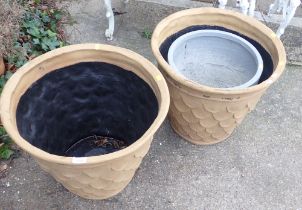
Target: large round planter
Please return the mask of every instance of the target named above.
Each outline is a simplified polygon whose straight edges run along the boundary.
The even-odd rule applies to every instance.
[[[221,142],[231,135],[235,128],[240,124],[247,114],[253,110],[258,102],[269,86],[273,84],[281,75],[286,65],[286,54],[283,45],[274,32],[260,22],[254,19],[232,11],[210,8],[198,8],[181,11],[171,15],[160,22],[155,29],[152,38],[152,49],[158,63],[159,67],[166,79],[169,87],[171,98],[171,103],[169,113],[170,122],[174,130],[185,139],[195,144],[206,145]],[[233,90],[213,88],[195,83],[182,77],[174,71],[167,61],[167,53],[170,45],[181,35],[192,31],[203,29],[217,29],[231,32],[245,38],[255,46],[262,56],[264,63],[264,70],[259,83],[254,86],[238,90]]]
[[[143,158],[148,152],[153,136],[165,118],[168,111],[170,97],[167,85],[160,71],[146,59],[132,51],[117,47],[97,44],[80,44],[61,48],[45,54],[29,62],[15,73],[7,83],[3,91],[0,104],[1,119],[7,132],[17,145],[34,157],[40,166],[70,191],[82,197],[90,199],[104,199],[115,195],[123,190],[132,179]],[[90,134],[107,135],[118,135],[126,133],[131,129],[135,131],[128,147],[108,154],[83,157],[61,155],[66,139],[62,138],[67,133],[71,140],[77,133],[84,134],[83,138]],[[144,98],[149,88],[153,95],[157,110],[155,116],[148,127],[140,130],[139,137],[135,138],[137,134],[135,126],[150,120],[147,112],[154,112],[150,110],[144,110],[146,116],[136,115],[150,105],[148,98]],[[87,65],[100,65],[106,65],[105,69],[90,71]],[[142,89],[133,86],[136,80],[141,80],[148,88]],[[130,75],[130,82],[125,84],[124,77],[115,77],[116,71],[118,75]],[[71,71],[66,69],[81,62],[80,71],[75,68]],[[133,101],[143,101],[134,108],[128,108]],[[73,101],[78,102],[77,112],[72,112],[74,105],[68,102]],[[96,77],[101,81],[92,83],[85,79],[91,77],[93,82]],[[118,85],[123,85],[122,88],[126,94],[119,92]],[[112,80],[112,84],[105,86],[106,80]],[[134,114],[140,122],[132,122]],[[129,90],[138,89],[136,93],[128,93]],[[99,112],[107,115],[96,118]],[[127,124],[122,117],[128,115]],[[56,92],[48,94],[49,90],[55,90]],[[87,133],[91,127],[96,130]],[[65,88],[54,89],[57,85]],[[138,92],[139,100],[134,97]],[[114,97],[111,101],[105,98]],[[115,110],[118,106],[123,110]],[[86,101],[93,101],[87,105]],[[34,104],[35,110],[30,110],[33,106]],[[44,133],[51,132],[48,136]],[[99,88],[104,92],[98,92]],[[42,87],[38,84],[47,85]],[[44,99],[45,103],[40,106]],[[111,73],[112,64],[114,68]],[[24,106],[28,104],[31,108]]]

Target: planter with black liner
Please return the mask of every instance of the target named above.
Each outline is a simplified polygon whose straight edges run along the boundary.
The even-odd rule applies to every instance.
[[[170,97],[166,83],[158,69],[146,59],[132,51],[117,47],[97,44],[82,44],[61,48],[45,54],[31,61],[16,72],[7,83],[3,91],[0,104],[1,119],[6,130],[15,143],[34,157],[41,167],[72,192],[85,198],[92,199],[104,199],[112,196],[123,190],[131,180],[145,155],[148,151],[154,134],[164,120],[168,110]]]
[[[232,11],[213,8],[196,8],[181,11],[169,16],[160,22],[154,30],[151,43],[153,52],[157,60],[159,68],[164,75],[168,84],[171,97],[171,103],[169,113],[169,119],[174,130],[185,139],[195,144],[206,145],[221,142],[231,135],[234,130],[243,120],[248,113],[253,110],[263,94],[280,76],[283,72],[286,64],[286,54],[282,43],[273,31],[260,22],[253,18]],[[179,37],[186,33],[204,29],[211,29],[229,32],[240,36],[253,44],[262,56],[264,67],[259,83],[251,87],[236,90],[219,88],[214,88],[196,83],[181,76],[168,64],[167,60],[168,51],[172,43]]]

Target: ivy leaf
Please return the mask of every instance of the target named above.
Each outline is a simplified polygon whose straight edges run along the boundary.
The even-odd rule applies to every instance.
[[[23,66],[26,62],[27,61],[22,60],[18,60],[16,63],[16,68],[19,68]]]
[[[0,136],[2,136],[6,134],[6,132],[4,128],[5,127],[0,127]]]
[[[47,36],[47,31],[45,31],[43,27],[41,28],[40,29],[41,36]]]
[[[62,12],[61,12],[57,10],[53,12],[53,16],[54,16],[56,20],[61,20],[63,15]]]
[[[34,24],[33,21],[24,21],[22,25],[24,28],[32,28],[36,26]]]
[[[32,54],[35,58],[36,57],[42,54],[44,54],[40,51],[36,50],[34,50]]]
[[[57,35],[57,34],[50,30],[47,30],[47,33],[49,37],[56,37]]]
[[[49,38],[45,37],[42,39],[42,44],[44,44],[51,50],[56,49],[59,45],[60,47],[60,44],[56,37]]]
[[[40,40],[38,38],[34,38],[33,40],[33,44],[38,45],[40,44]]]
[[[33,17],[30,17],[29,20],[24,20],[22,25],[24,26],[22,27],[29,28],[33,28],[37,27],[38,28],[42,26],[40,25],[42,25],[40,20],[38,19],[33,19]]]
[[[55,32],[57,31],[57,22],[53,20],[50,22],[50,29]]]
[[[8,145],[6,144],[4,144],[4,145],[0,147],[0,159],[8,160],[14,153],[14,151],[10,149]]]
[[[14,74],[10,71],[7,71],[5,75],[5,79],[7,80]]]
[[[23,48],[27,51],[25,52],[31,53],[32,52],[32,48],[30,43],[26,42],[28,43],[23,43]]]
[[[41,46],[41,47],[44,51],[48,51],[49,50],[48,46],[45,44],[46,43],[42,41]]]
[[[47,23],[51,22],[50,21],[50,17],[46,14],[48,13],[42,13],[42,22]]]
[[[41,38],[41,34],[39,29],[36,27],[31,28],[27,29],[27,33],[28,33],[33,36],[37,38]]]
[[[0,84],[1,90],[4,86],[6,81],[4,75],[0,77]]]
[[[59,43],[59,47],[61,47],[65,46],[64,42],[60,41]]]

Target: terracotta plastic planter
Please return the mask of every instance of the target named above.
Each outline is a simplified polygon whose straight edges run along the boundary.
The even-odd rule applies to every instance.
[[[131,51],[122,48],[97,44],[82,44],[61,48],[45,54],[31,61],[20,69],[10,78],[3,91],[0,104],[1,117],[4,126],[10,136],[17,145],[34,157],[41,167],[73,193],[88,199],[103,199],[108,198],[122,191],[132,179],[143,158],[148,152],[153,136],[165,118],[168,111],[170,97],[167,85],[163,77],[157,68],[143,57]],[[67,156],[63,153],[80,139],[90,138],[91,135],[107,136],[122,139],[127,143],[127,147],[114,152],[102,155],[84,155]]]
[[[159,67],[166,79],[169,87],[171,98],[171,104],[169,112],[169,116],[172,127],[177,133],[185,139],[195,144],[204,145],[212,144],[220,142],[226,139],[242,121],[248,113],[254,109],[257,103],[268,87],[274,83],[281,75],[286,65],[286,54],[283,45],[274,32],[260,22],[254,19],[232,11],[210,8],[198,8],[181,11],[176,13],[166,18],[159,23],[154,31],[152,39],[152,49],[158,63]],[[175,39],[188,32],[204,29],[212,29],[225,31],[233,33],[242,37],[253,44],[261,54],[264,64],[264,69],[258,85],[238,90],[233,90],[213,88],[195,83],[182,77],[174,71],[167,61],[167,56],[169,48]]]

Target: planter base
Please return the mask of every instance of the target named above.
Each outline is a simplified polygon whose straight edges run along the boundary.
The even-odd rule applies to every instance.
[[[147,143],[137,151],[133,154],[130,154],[122,159],[110,160],[101,164],[95,165],[76,165],[72,166],[66,165],[62,165],[41,160],[37,159],[38,163],[43,170],[52,175],[54,179],[60,183],[67,189],[71,192],[84,198],[97,200],[101,200],[106,199],[115,195],[120,192],[128,185],[149,149],[152,139],[149,139]]]
[[[225,139],[219,140],[212,140],[209,142],[202,141],[198,140],[194,141],[188,134],[182,134],[187,132],[184,131],[183,132],[181,127],[177,128],[177,125],[174,125],[175,123],[176,122],[170,119],[170,124],[175,133],[176,133],[185,140],[193,144],[198,145],[204,145],[204,146],[217,144],[222,142],[230,136],[232,135],[230,133],[230,135],[225,137]]]

